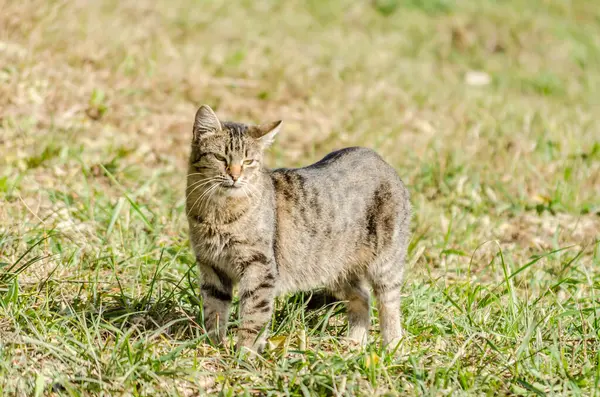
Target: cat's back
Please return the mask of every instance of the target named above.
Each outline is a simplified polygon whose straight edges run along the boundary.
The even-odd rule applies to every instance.
[[[354,175],[363,171],[371,171],[383,176],[392,175],[397,176],[395,170],[375,151],[371,149],[363,147],[348,147],[330,153],[320,160],[313,164],[297,170],[315,176],[323,175],[331,176],[331,173],[340,172],[344,175]]]
[[[375,190],[385,183],[392,191],[408,196],[405,186],[393,167],[389,164],[374,150],[362,147],[348,147],[330,153],[320,160],[306,167],[294,169],[279,169],[273,171],[273,177],[281,189],[297,190],[300,194],[302,190],[311,189],[321,190],[325,195],[336,192],[359,197]]]

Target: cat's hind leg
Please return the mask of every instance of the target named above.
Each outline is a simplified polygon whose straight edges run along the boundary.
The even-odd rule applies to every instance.
[[[396,348],[402,337],[401,315],[400,304],[400,288],[403,282],[404,263],[406,250],[404,247],[400,247],[397,252],[386,260],[376,262],[369,272],[370,280],[377,303],[378,312],[381,332],[384,346],[388,346],[392,349]]]
[[[365,280],[358,278],[353,278],[351,280],[336,284],[330,288],[331,293],[338,299],[346,301],[346,306],[348,321],[348,338],[361,344],[366,345],[370,324],[370,292]]]

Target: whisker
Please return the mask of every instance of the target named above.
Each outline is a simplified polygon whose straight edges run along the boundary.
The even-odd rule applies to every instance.
[[[200,181],[193,183],[187,186],[189,187],[187,188],[200,186],[216,181],[217,179],[215,178],[211,178],[211,179],[204,181]]]
[[[241,187],[244,192],[249,199],[253,197],[254,197],[252,190],[251,191],[250,187],[247,182],[245,182],[241,184]]]
[[[216,193],[221,185],[220,183],[218,184],[216,184],[214,188],[209,191],[207,196],[206,196],[201,204],[202,205],[206,205],[210,202],[212,198]]]
[[[249,199],[252,197],[250,196],[249,195],[247,189],[246,191],[246,186],[247,185],[243,184],[241,186],[242,191],[248,200]]]
[[[202,199],[206,197],[210,193],[215,191],[220,185],[221,184],[217,182],[212,185],[199,196],[194,203],[190,208],[187,213],[189,215],[200,201],[201,205],[202,203]]]
[[[211,189],[214,185],[212,185],[200,195],[197,198],[194,203],[188,210],[187,214],[189,215],[195,207],[196,205],[202,197],[206,192],[207,191]],[[189,193],[191,194],[193,191]]]
[[[204,186],[211,183],[212,182],[221,182],[224,178],[221,176],[216,176],[218,177],[214,177],[210,178],[210,180],[203,182],[199,184],[195,183],[188,186],[188,189],[193,186],[196,185],[186,196],[186,201],[191,195],[191,194],[199,188],[199,187]]]
[[[193,188],[186,196],[186,200],[199,188],[206,185],[215,182],[211,180],[212,181],[208,181]]]
[[[205,178],[204,178],[197,180],[190,184],[190,186],[192,186],[198,183],[210,180],[217,178],[224,178],[220,175],[215,175],[217,176],[213,176]]]
[[[258,197],[260,196],[260,192],[259,188],[247,182],[245,182],[244,186],[247,186],[249,189],[254,195],[253,197]]]
[[[219,181],[223,179],[218,177],[214,177],[206,180],[196,182],[189,185],[188,187],[196,186],[199,184],[201,185],[215,181]]]
[[[217,189],[213,189],[211,194],[209,195],[205,201],[207,204],[215,193],[216,193]],[[218,188],[218,185],[217,186]]]

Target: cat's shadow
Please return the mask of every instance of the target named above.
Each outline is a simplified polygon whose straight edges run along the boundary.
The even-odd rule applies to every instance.
[[[201,301],[195,296],[187,293],[185,297],[166,294],[168,295],[155,299],[133,299],[120,295],[108,296],[101,302],[86,310],[86,316],[90,319],[99,317],[105,322],[116,328],[126,331],[133,329],[133,334],[144,335],[159,333],[175,340],[188,340],[194,338],[202,339],[205,335],[201,322]],[[298,310],[304,310],[306,314],[305,319],[305,326],[309,328],[316,327],[321,320],[320,311],[326,311],[339,301],[325,291],[318,290],[308,293],[299,293],[287,298],[277,306],[274,316],[276,323],[284,322]],[[234,320],[230,327],[229,332],[235,332],[236,325]],[[231,314],[231,320],[237,316],[234,309]]]

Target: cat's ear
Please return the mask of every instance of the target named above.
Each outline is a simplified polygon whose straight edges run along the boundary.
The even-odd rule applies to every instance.
[[[214,132],[218,132],[222,130],[221,124],[218,118],[212,109],[207,105],[202,105],[198,110],[196,114],[193,129],[193,139],[196,140],[201,136],[208,133]]]
[[[259,125],[254,127],[251,132],[252,136],[259,141],[264,148],[270,146],[273,142],[275,137],[281,129],[282,125],[282,120],[277,121]]]

